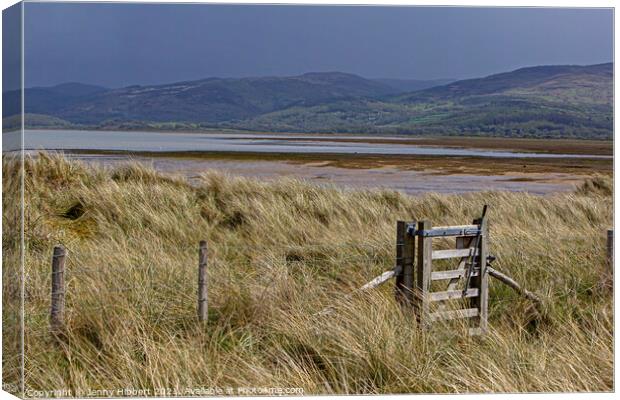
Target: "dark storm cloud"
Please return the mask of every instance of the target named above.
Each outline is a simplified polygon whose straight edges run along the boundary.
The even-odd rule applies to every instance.
[[[281,75],[293,75],[311,71],[345,71],[369,77],[410,78],[421,79],[474,77],[531,65],[552,64],[591,64],[612,61],[613,12],[609,9],[577,9],[365,7],[254,6],[131,4],[92,4],[27,3],[25,11],[26,86],[47,85],[70,81],[90,83],[113,87],[135,84],[160,83],[209,77]]]

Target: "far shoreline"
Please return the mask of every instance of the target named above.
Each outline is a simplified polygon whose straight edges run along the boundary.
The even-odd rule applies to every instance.
[[[301,139],[311,137],[317,141],[325,141],[355,143],[384,144],[398,144],[415,145],[427,147],[444,147],[470,149],[516,151],[525,153],[558,154],[569,154],[574,155],[585,154],[597,156],[613,156],[614,152],[613,140],[570,138],[518,138],[498,136],[417,135],[411,134],[379,133],[348,133],[334,132],[330,133],[276,132],[213,128],[214,129],[156,129],[150,128],[128,129],[64,128],[50,128],[28,127],[25,131],[33,130],[42,131],[75,131],[120,132],[124,133],[141,132],[175,134],[200,134],[209,135],[226,134],[243,136],[244,135],[288,136],[297,137]]]

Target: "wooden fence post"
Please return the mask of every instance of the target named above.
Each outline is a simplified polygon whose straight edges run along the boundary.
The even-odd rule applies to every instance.
[[[208,294],[207,271],[207,242],[203,240],[199,244],[199,255],[198,278],[198,315],[199,321],[206,321],[208,317]]]
[[[477,250],[480,254],[474,258],[480,266],[479,274],[471,279],[471,288],[478,288],[478,296],[471,299],[470,304],[474,307],[478,309],[479,329],[474,329],[470,331],[473,334],[486,334],[488,327],[488,276],[487,267],[488,245],[488,237],[489,233],[488,229],[487,218],[483,217],[482,219],[477,219],[472,223],[480,225],[480,239]]]
[[[428,322],[428,318],[430,311],[429,295],[431,279],[432,259],[432,237],[426,237],[422,234],[418,234],[418,251],[416,285],[416,308],[418,320],[424,328]],[[432,225],[430,221],[419,221],[417,230],[421,232],[432,229]]]
[[[64,323],[65,290],[65,283],[64,276],[66,252],[65,248],[60,245],[54,246],[52,261],[52,288],[51,297],[50,320],[50,324],[52,333],[57,333],[62,330]]]
[[[395,296],[397,301],[404,306],[409,306],[413,305],[414,291],[414,265],[415,243],[414,237],[407,232],[409,225],[415,227],[415,222],[397,221],[396,254],[396,268],[397,272],[395,282]]]
[[[609,229],[608,231],[607,229],[607,262],[611,271],[612,272],[613,272],[614,266],[613,258],[614,254],[614,238],[613,240],[614,233],[613,229]]]

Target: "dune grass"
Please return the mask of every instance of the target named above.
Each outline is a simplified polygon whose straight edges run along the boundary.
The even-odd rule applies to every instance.
[[[137,164],[114,169],[97,169],[55,156],[43,155],[25,162],[25,313],[25,388],[47,390],[64,388],[78,391],[130,388],[169,390],[166,394],[190,395],[198,387],[300,387],[306,394],[609,391],[613,389],[613,322],[612,281],[605,262],[605,233],[612,223],[611,178],[598,176],[574,192],[542,197],[521,193],[490,192],[459,195],[406,196],[392,191],[349,191],[290,180],[262,183],[209,172],[194,186],[179,177],[164,176]],[[396,220],[430,219],[436,225],[463,224],[478,216],[483,204],[490,204],[490,251],[498,257],[494,267],[514,277],[543,298],[544,313],[537,316],[528,302],[498,282],[490,281],[490,333],[484,337],[466,337],[465,327],[452,323],[420,331],[411,313],[395,305],[392,283],[363,295],[346,298],[347,293],[394,265]],[[51,248],[60,242],[68,249],[66,334],[57,342],[48,335]],[[18,164],[7,159],[3,161],[5,266],[17,257],[16,176]],[[209,242],[209,321],[200,325],[196,317],[197,244],[202,238]],[[4,268],[4,343],[17,341],[9,313],[19,292],[15,288],[15,268]],[[4,344],[5,366],[10,364],[16,349]],[[329,316],[313,315],[330,304],[336,308]],[[17,370],[4,367],[5,380],[16,379]]]

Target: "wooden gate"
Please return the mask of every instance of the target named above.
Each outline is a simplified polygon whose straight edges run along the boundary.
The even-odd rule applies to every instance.
[[[429,220],[415,222],[397,221],[397,259],[395,272],[396,284],[396,298],[401,304],[413,307],[420,325],[424,327],[435,321],[468,318],[471,326],[469,332],[473,335],[483,334],[487,331],[488,301],[488,274],[487,267],[488,245],[488,228],[485,205],[482,217],[474,220],[471,225],[433,227]],[[455,249],[433,250],[433,239],[455,237]],[[433,260],[453,259],[457,261],[456,268],[448,270],[433,270]],[[434,281],[447,282],[445,290],[432,291]],[[448,309],[448,305],[454,305],[456,299],[465,307]]]

